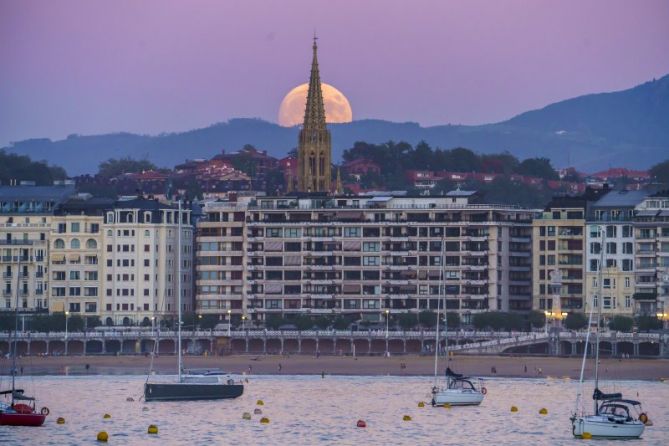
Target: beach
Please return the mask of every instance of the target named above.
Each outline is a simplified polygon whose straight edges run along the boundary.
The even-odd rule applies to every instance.
[[[430,375],[434,374],[434,357],[419,355],[401,355],[388,357],[376,356],[360,356],[356,358],[350,356],[276,355],[231,355],[227,356],[184,356],[185,369],[221,369],[231,373],[305,375],[313,374],[374,376],[379,375],[411,376]],[[487,377],[533,378],[546,377],[579,379],[581,358],[502,356],[467,356],[453,356],[448,364],[456,372],[474,376]],[[40,375],[105,374],[145,374],[149,369],[152,359],[147,356],[63,356],[38,357],[22,357],[18,364],[23,374]],[[669,379],[669,359],[620,359],[602,358],[600,364],[600,378],[620,380],[652,380]],[[160,356],[153,358],[153,369],[158,373],[176,374],[176,356]],[[4,357],[0,362],[2,373],[7,374],[10,368],[10,361]],[[588,360],[586,364],[586,377],[593,375],[593,360]],[[447,365],[444,358],[440,358],[439,370],[442,374]]]

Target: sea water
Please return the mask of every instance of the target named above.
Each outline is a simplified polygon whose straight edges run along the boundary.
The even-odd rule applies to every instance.
[[[432,408],[430,404],[431,377],[285,376],[250,376],[242,397],[232,400],[193,402],[142,402],[141,397],[145,378],[140,376],[48,376],[20,377],[20,386],[38,397],[38,407],[48,406],[51,414],[42,428],[0,427],[0,445],[95,445],[97,432],[105,430],[109,435],[108,445],[322,445],[552,445],[573,444],[580,441],[572,437],[569,417],[574,408],[578,382],[559,379],[489,379],[484,382],[489,393],[479,407]],[[626,398],[639,399],[655,426],[647,427],[642,439],[625,442],[626,445],[669,445],[669,384],[658,382],[630,381],[602,382],[603,391],[623,391]],[[592,383],[585,386],[587,408],[591,407]],[[158,426],[158,435],[147,434],[149,424]],[[596,445],[621,444],[615,441],[597,440]],[[367,428],[355,427],[359,419],[366,421]],[[269,417],[269,424],[260,424],[260,417]],[[252,414],[250,421],[242,418],[244,411]],[[56,424],[57,417],[65,417],[65,424]],[[543,407],[549,411],[547,415],[538,414]],[[518,412],[510,412],[511,406],[518,406]],[[405,415],[410,415],[411,421],[402,421]],[[102,419],[105,413],[112,415],[110,419]],[[425,401],[425,407],[417,407],[420,401]],[[253,414],[258,407],[263,414]]]

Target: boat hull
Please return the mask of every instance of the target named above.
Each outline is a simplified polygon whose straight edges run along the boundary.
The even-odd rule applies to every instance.
[[[588,432],[592,437],[613,438],[639,438],[643,434],[645,425],[638,420],[621,422],[611,421],[606,416],[594,415],[589,416],[575,417],[572,421],[573,435],[577,437],[582,437],[583,433]]]
[[[230,399],[236,398],[242,395],[244,387],[242,384],[206,384],[184,383],[146,383],[144,391],[145,401],[182,401]]]
[[[484,398],[483,394],[479,392],[473,391],[447,390],[442,390],[433,394],[433,398],[432,402],[433,406],[443,406],[447,404],[453,406],[469,406],[480,405]]]
[[[42,426],[45,420],[46,416],[41,414],[34,413],[30,414],[8,413],[0,413],[0,425],[11,426],[28,426],[35,427]]]

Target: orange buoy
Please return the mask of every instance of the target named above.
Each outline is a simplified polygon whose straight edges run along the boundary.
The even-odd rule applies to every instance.
[[[360,419],[357,422],[356,426],[359,428],[366,428],[367,426],[366,422],[364,420]]]

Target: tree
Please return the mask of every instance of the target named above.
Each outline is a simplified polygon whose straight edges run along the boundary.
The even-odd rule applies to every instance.
[[[219,315],[214,314],[204,314],[199,320],[199,325],[201,329],[206,330],[213,329],[220,321]]]
[[[423,327],[427,328],[431,328],[436,326],[437,316],[435,312],[431,310],[424,310],[419,313],[419,322]]]
[[[313,328],[314,326],[314,322],[311,318],[311,317],[304,315],[298,315],[292,320],[293,324],[297,327],[298,330],[308,330]]]
[[[324,330],[328,328],[329,327],[331,323],[331,319],[329,317],[325,316],[320,316],[315,319],[314,323],[318,329]]]
[[[351,321],[348,317],[344,316],[340,316],[336,318],[335,319],[333,323],[333,327],[338,330],[345,330],[349,328],[351,323]]]
[[[651,168],[649,172],[651,176],[656,182],[661,183],[669,187],[669,159],[662,162],[657,164],[656,164]]]
[[[148,170],[155,170],[156,166],[146,159],[140,160],[136,160],[130,157],[123,157],[125,158],[114,159],[112,158],[104,162],[100,163],[98,173],[101,177],[109,179],[126,173],[136,173]]]
[[[45,161],[32,161],[30,157],[23,155],[18,155],[6,152],[5,150],[0,150],[0,184],[9,184],[10,180],[23,181],[21,180],[33,181],[38,185],[52,185],[54,180],[61,180],[66,178],[67,174],[63,168],[56,166],[49,166]]]
[[[285,321],[281,316],[274,314],[269,314],[265,319],[265,327],[268,329],[275,330],[284,325]]]
[[[508,152],[505,152],[500,154],[487,154],[481,156],[481,168],[483,172],[490,173],[495,173],[509,175],[515,172],[519,165],[519,160],[513,155]]]
[[[608,325],[611,330],[623,332],[630,332],[632,329],[634,324],[634,320],[629,317],[619,315],[615,315],[611,320]]]
[[[415,314],[409,313],[400,313],[398,319],[398,323],[402,330],[410,330],[415,327],[417,323],[417,319]]]
[[[531,328],[544,328],[546,321],[546,317],[544,312],[536,310],[532,310],[528,315],[528,321]]]
[[[85,320],[85,325],[87,329],[93,329],[97,327],[102,325],[102,323],[99,316],[87,316]]]
[[[579,330],[587,327],[588,321],[585,315],[581,313],[572,312],[568,314],[564,321],[564,325],[567,329],[572,330]]]
[[[0,313],[0,332],[9,331],[14,330],[15,326],[15,317],[13,313]]]
[[[553,180],[559,179],[559,175],[551,165],[551,161],[547,158],[529,158],[522,161],[519,165],[516,172],[519,174],[529,176]]]
[[[460,317],[458,313],[451,312],[447,312],[447,327],[449,330],[452,329],[456,329],[460,327],[461,322]]]
[[[661,330],[663,326],[663,322],[654,316],[639,316],[637,319],[637,324],[639,331]]]

